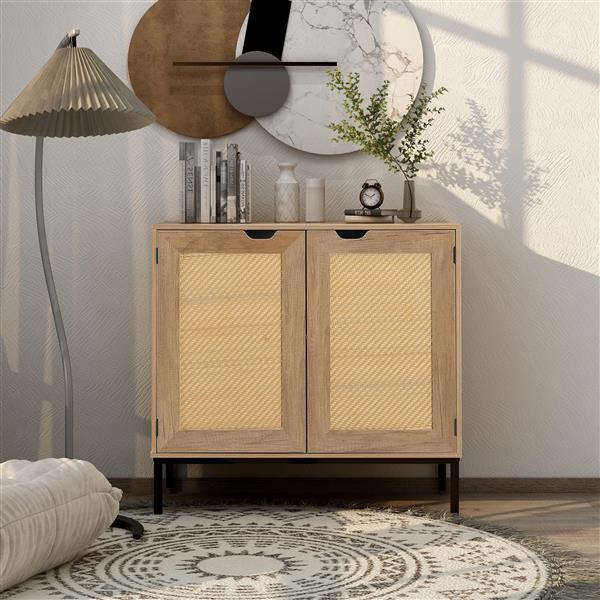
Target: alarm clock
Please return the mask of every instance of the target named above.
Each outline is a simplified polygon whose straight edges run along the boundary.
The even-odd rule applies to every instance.
[[[371,210],[380,207],[383,202],[384,196],[381,184],[375,180],[371,179],[363,183],[359,196],[360,201],[364,208]]]

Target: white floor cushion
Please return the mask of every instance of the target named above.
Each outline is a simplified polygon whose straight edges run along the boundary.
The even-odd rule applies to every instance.
[[[72,560],[82,554],[86,549],[112,522],[117,515],[122,492],[112,486],[104,476],[91,464],[85,461],[62,458],[36,461],[13,460],[0,464],[0,591],[16,584],[36,574]]]

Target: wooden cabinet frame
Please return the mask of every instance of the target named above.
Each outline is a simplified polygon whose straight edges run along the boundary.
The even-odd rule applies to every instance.
[[[257,223],[253,224],[160,224],[153,227],[153,244],[152,455],[154,466],[154,513],[162,513],[163,467],[167,466],[167,481],[172,482],[174,464],[180,463],[207,464],[237,462],[269,462],[273,461],[345,463],[349,462],[438,464],[438,484],[440,492],[446,488],[446,463],[451,465],[450,508],[456,514],[459,510],[459,462],[462,452],[461,355],[461,225],[443,223],[391,224],[302,223]],[[437,293],[433,286],[434,323],[444,316],[447,325],[439,324],[440,343],[452,354],[445,357],[441,351],[434,360],[438,374],[446,374],[434,381],[438,397],[434,414],[439,426],[431,432],[378,432],[375,440],[372,432],[330,433],[327,428],[326,401],[314,406],[310,398],[323,393],[317,386],[327,385],[326,360],[320,366],[309,353],[318,348],[327,349],[327,277],[318,283],[319,272],[323,277],[325,268],[305,239],[320,232],[336,233],[343,237],[356,237],[385,251],[389,242],[406,250],[429,239],[432,253],[432,276],[445,278],[445,292]],[[176,386],[165,381],[173,371],[175,343],[170,312],[177,314],[177,289],[165,287],[165,270],[177,269],[177,253],[186,248],[257,252],[264,242],[264,251],[282,252],[284,272],[282,306],[288,315],[299,314],[283,333],[283,355],[296,357],[285,364],[281,375],[296,392],[284,400],[286,416],[283,431],[223,432],[177,432],[177,411],[158,409],[178,392]],[[400,242],[389,239],[384,232],[411,232]],[[352,248],[351,239],[332,243],[335,248]],[[306,350],[312,365],[307,369]],[[306,431],[313,444],[308,448]],[[305,282],[313,283],[307,291]],[[210,235],[198,236],[201,231]]]
[[[437,463],[439,490],[445,489],[446,464],[451,464],[451,511],[458,512],[458,467],[462,452],[461,354],[461,225],[445,223],[387,224],[307,223],[268,223],[207,225],[168,223],[154,226],[152,253],[153,294],[152,315],[152,456],[154,463],[155,513],[162,512],[163,467],[167,464],[167,480],[173,473],[173,465],[180,463],[206,464],[242,461],[344,462],[417,463]],[[452,271],[442,269],[444,278],[453,271],[453,282],[448,281],[445,290],[454,290],[454,298],[445,298],[454,306],[454,318],[442,335],[454,337],[447,346],[455,351],[443,369],[449,369],[454,375],[444,380],[448,397],[437,402],[438,434],[399,436],[397,431],[382,434],[383,445],[374,449],[370,433],[352,432],[351,436],[330,435],[323,420],[325,405],[316,408],[310,405],[310,389],[323,380],[325,366],[307,369],[306,348],[325,344],[327,324],[324,309],[313,314],[305,304],[307,294],[314,301],[326,297],[326,288],[306,290],[305,283],[323,272],[323,266],[311,259],[311,246],[306,244],[306,237],[316,232],[336,232],[368,240],[377,238],[371,232],[410,232],[420,239],[446,240],[437,254],[445,264],[453,258],[454,264]],[[177,291],[165,289],[163,268],[176,269],[176,255],[183,247],[196,247],[199,232],[209,233],[202,243],[221,251],[235,248],[255,253],[262,243],[280,253],[289,241],[293,265],[283,286],[288,292],[282,300],[289,314],[298,312],[301,316],[284,335],[288,342],[283,351],[296,357],[289,365],[290,382],[300,395],[288,398],[287,423],[281,432],[266,431],[244,432],[242,440],[237,432],[202,432],[200,440],[193,431],[177,438],[177,411],[166,411],[164,422],[159,419],[159,404],[177,389],[165,385],[164,378],[173,367],[173,355],[168,359],[170,366],[165,366],[159,357],[166,349],[159,349],[164,337],[175,335],[166,331],[159,334],[161,320],[169,318],[168,311],[176,311]],[[306,431],[318,445],[307,446]],[[239,234],[231,238],[221,235],[227,232]],[[172,353],[173,339],[166,350]],[[305,313],[309,315],[310,324],[304,320]],[[238,239],[232,246],[227,239]],[[284,233],[294,236],[294,243]]]
[[[202,224],[167,224],[154,225],[153,232],[153,304],[152,393],[152,458],[179,459],[187,457],[204,458],[219,457],[258,459],[275,458],[288,459],[308,455],[316,459],[338,458],[357,459],[370,459],[379,456],[383,459],[454,459],[462,457],[461,351],[461,232],[460,225],[443,223],[391,224],[382,225],[333,223],[271,223],[206,225]],[[450,447],[431,443],[416,449],[390,441],[385,450],[367,451],[359,445],[351,449],[309,450],[304,440],[296,435],[297,449],[290,451],[281,445],[279,450],[264,445],[264,438],[259,432],[242,452],[235,445],[235,437],[232,433],[232,449],[215,452],[209,443],[192,445],[184,451],[174,447],[162,446],[158,443],[162,426],[158,421],[157,405],[159,401],[158,324],[163,315],[159,313],[160,269],[159,260],[159,241],[175,233],[183,243],[192,243],[198,232],[210,232],[211,237],[227,232],[242,232],[246,230],[257,232],[294,232],[302,238],[309,232],[343,231],[352,232],[372,232],[399,231],[419,233],[442,232],[454,237],[454,317],[455,349],[454,368],[456,376],[451,392],[455,396],[456,432],[455,443]],[[302,299],[305,273],[303,269],[295,269],[295,288],[299,291],[289,297]],[[306,368],[305,358],[303,354],[296,363],[300,387],[303,379],[298,373]],[[295,412],[295,417],[300,423],[306,416],[306,403]],[[248,238],[248,249],[256,249],[261,240]],[[304,332],[295,331],[303,340],[297,346],[304,345]],[[314,420],[315,412],[307,420]],[[175,421],[170,425],[173,431]],[[448,431],[444,435],[448,440]]]

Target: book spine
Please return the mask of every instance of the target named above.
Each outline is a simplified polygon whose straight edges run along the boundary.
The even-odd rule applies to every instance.
[[[212,161],[210,169],[210,223],[217,223],[216,216],[217,218],[216,207],[216,171],[214,161]]]
[[[223,223],[227,223],[227,189],[228,191],[227,182],[227,164],[228,162],[226,158],[222,158],[221,165],[220,189],[219,210],[220,220],[219,222]]]
[[[210,223],[210,197],[211,191],[210,187],[211,171],[211,139],[202,139],[200,143],[200,156],[201,178],[201,186],[200,195],[201,209],[199,221],[203,223]]]
[[[228,144],[227,149],[227,223],[233,223],[237,222],[237,203],[238,199],[237,174],[237,160],[238,148],[237,144]]]
[[[246,159],[241,159],[239,163],[239,219],[240,223],[247,223],[247,193],[246,170]]]
[[[185,192],[186,188],[185,181],[185,177],[186,153],[185,142],[179,142],[179,160],[178,167],[179,197],[181,214],[180,215],[180,223],[186,223],[186,213]]]
[[[237,221],[239,222],[240,218],[239,214],[240,206],[240,165],[241,155],[238,150],[236,153],[236,201]]]
[[[343,214],[350,216],[395,216],[398,212],[394,209],[374,209],[361,208],[357,209],[345,209]]]
[[[215,174],[214,197],[214,213],[211,212],[211,222],[219,223],[221,222],[220,203],[220,197],[221,167],[222,155],[221,151],[216,151],[215,153],[214,176]],[[214,222],[212,219],[212,214],[214,214]]]
[[[194,171],[194,201],[196,222],[201,222],[202,208],[201,186],[202,172],[202,166],[195,166]]]
[[[196,152],[195,143],[191,142],[186,142],[185,145],[185,223],[192,223],[196,221],[195,206],[195,175],[194,171],[196,164]]]
[[[247,173],[246,171],[246,191],[247,213],[247,223],[253,223],[252,206],[252,190],[251,169],[251,165],[248,161],[246,164]]]

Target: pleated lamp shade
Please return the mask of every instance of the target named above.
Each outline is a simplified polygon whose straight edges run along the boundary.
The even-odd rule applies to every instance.
[[[142,128],[155,120],[154,115],[112,71],[89,48],[75,47],[57,48],[48,61],[17,97],[0,119],[0,128],[17,134],[44,137],[74,137],[113,134]]]

